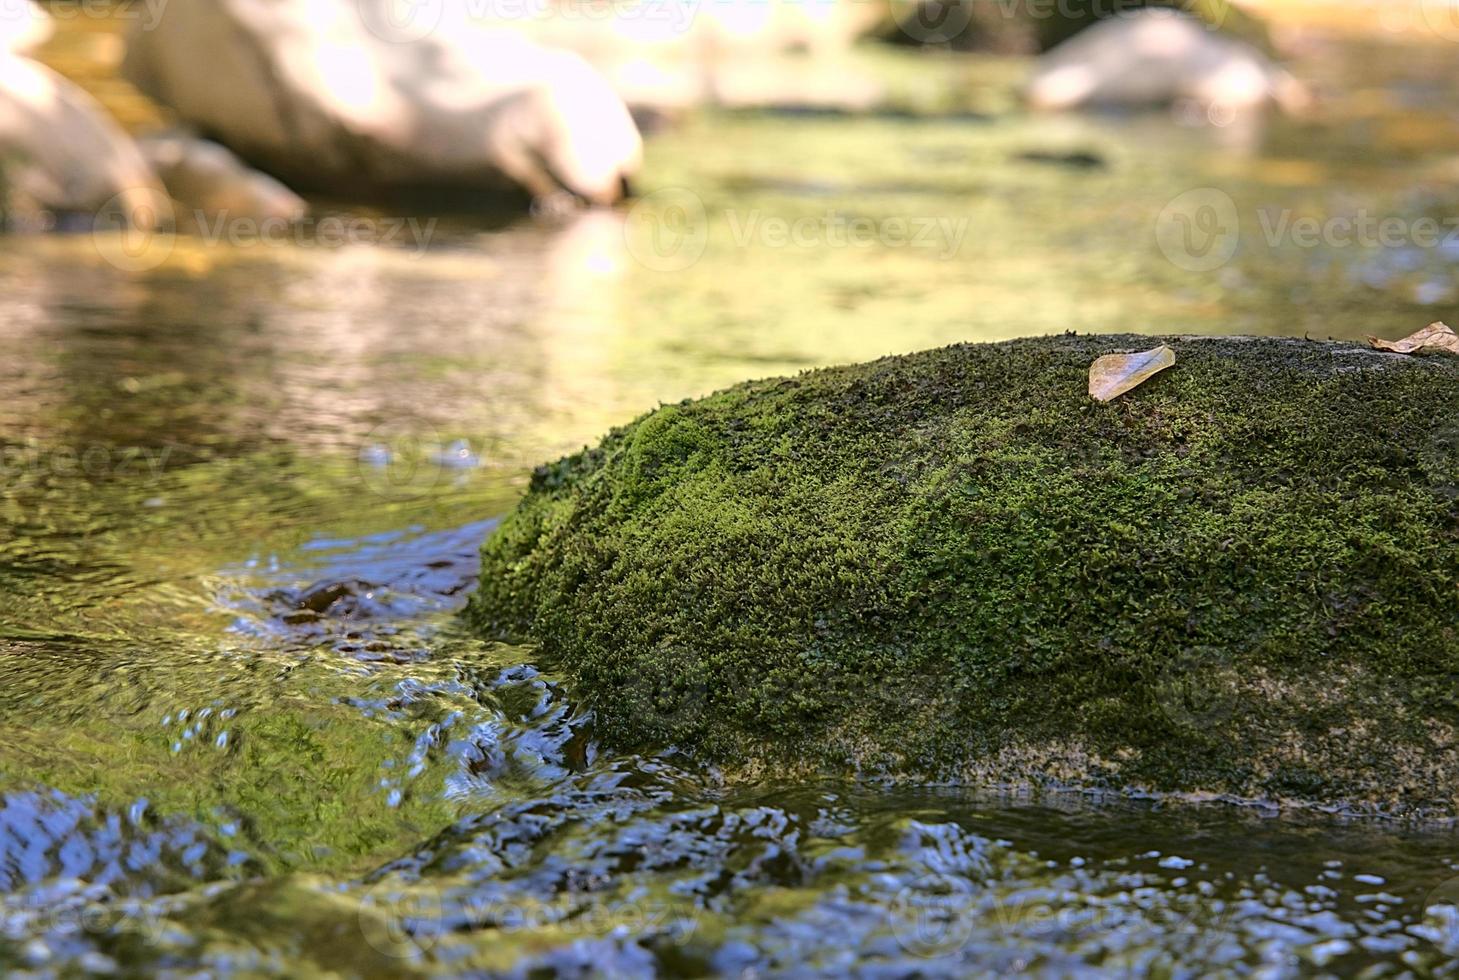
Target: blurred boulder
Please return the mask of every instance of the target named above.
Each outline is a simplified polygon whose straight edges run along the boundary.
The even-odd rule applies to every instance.
[[[296,221],[307,215],[308,206],[304,200],[273,177],[250,168],[222,145],[185,134],[164,134],[143,138],[138,144],[170,196],[185,208],[208,215],[226,215],[233,218]]]
[[[1094,106],[1151,107],[1187,102],[1238,112],[1274,103],[1289,111],[1301,111],[1309,99],[1302,84],[1256,48],[1219,32],[1209,24],[1179,11],[1149,8],[1097,23],[1042,56],[1025,90],[1029,103],[1039,109],[1058,110]]]
[[[123,73],[140,89],[250,162],[296,186],[365,197],[421,189],[476,197],[510,190],[547,200],[568,193],[597,204],[617,201],[640,161],[642,141],[626,107],[603,78],[577,55],[542,47],[513,32],[479,27],[455,32],[398,17],[391,0],[196,0],[168,5],[156,26],[132,33]],[[407,13],[437,8],[425,3],[405,9]]]
[[[167,200],[157,179],[133,141],[85,91],[43,65],[21,56],[0,53],[0,180],[5,192],[4,212],[8,224],[30,224],[35,217],[76,215],[144,228],[153,228],[166,216]]]
[[[19,54],[29,53],[49,39],[53,32],[53,26],[49,17],[30,0],[4,0],[0,5],[0,52]]]

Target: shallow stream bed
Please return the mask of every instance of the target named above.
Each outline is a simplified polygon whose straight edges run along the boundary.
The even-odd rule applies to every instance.
[[[1158,975],[1457,972],[1459,851],[1453,831],[1217,804],[782,781],[728,788],[692,757],[613,753],[533,650],[480,643],[453,620],[474,580],[476,548],[540,462],[577,448],[647,408],[744,380],[943,344],[1059,331],[1399,336],[1450,313],[1459,295],[1459,100],[1437,70],[1447,48],[1378,46],[1313,52],[1345,97],[1314,120],[1253,132],[1148,119],[1032,119],[1013,109],[1007,86],[1021,66],[879,54],[916,105],[920,85],[957,95],[881,116],[737,114],[697,116],[652,141],[641,203],[623,211],[492,223],[368,212],[352,245],[320,222],[282,239],[178,237],[140,263],[119,242],[86,234],[0,239],[0,966],[10,973],[680,975],[950,975],[1148,970]],[[1365,220],[1397,219],[1387,238],[1362,239]]]

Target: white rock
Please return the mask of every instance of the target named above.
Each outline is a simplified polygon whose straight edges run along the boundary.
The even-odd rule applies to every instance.
[[[0,52],[19,54],[29,53],[49,39],[53,32],[53,26],[50,18],[30,0],[0,0]]]
[[[21,56],[0,53],[0,160],[3,164],[3,183],[13,209],[35,208],[58,213],[80,213],[149,229],[166,217],[166,198],[157,179],[133,141],[85,91],[43,65]]]
[[[158,24],[131,37],[123,73],[141,89],[246,158],[297,186],[369,194],[401,188],[448,188],[471,191],[516,187],[542,199],[566,190],[595,203],[615,202],[640,162],[641,140],[628,111],[605,80],[577,55],[541,47],[512,32],[479,27],[453,32],[389,18],[387,10],[396,0],[197,0],[168,4]]]
[[[308,206],[303,199],[274,178],[250,168],[220,144],[183,134],[149,136],[139,141],[142,152],[164,185],[168,194],[184,208],[205,214],[259,220],[276,219],[296,222],[307,214]]]
[[[1300,111],[1309,100],[1305,90],[1292,76],[1250,45],[1223,35],[1195,17],[1176,11],[1148,8],[1099,22],[1048,52],[1040,60],[1026,90],[1027,99],[1036,108],[1056,110],[1092,106],[1158,106],[1187,100],[1206,106],[1239,111],[1274,103],[1290,111]]]

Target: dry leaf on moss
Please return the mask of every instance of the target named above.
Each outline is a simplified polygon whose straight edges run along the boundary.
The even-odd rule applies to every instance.
[[[1399,341],[1392,342],[1369,336],[1368,339],[1371,346],[1377,349],[1406,354],[1417,354],[1442,351],[1459,355],[1459,334],[1442,322],[1436,322]]]
[[[1089,394],[1097,400],[1106,402],[1134,388],[1161,371],[1175,364],[1175,352],[1167,345],[1162,345],[1152,350],[1128,354],[1113,354],[1100,357],[1091,366],[1089,376]]]

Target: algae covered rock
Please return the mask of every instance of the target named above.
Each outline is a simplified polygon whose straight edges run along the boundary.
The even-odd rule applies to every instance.
[[[837,772],[978,782],[1121,787],[1452,812],[1459,790],[1459,359],[1385,354],[1353,345],[1278,339],[1169,338],[1177,364],[1109,405],[1086,396],[1086,371],[1098,355],[1153,346],[1153,337],[1063,337],[950,348],[754,383],[654,411],[582,453],[538,470],[526,498],[484,545],[481,586],[467,614],[484,634],[534,642],[596,715],[600,736],[619,748],[677,746],[738,772]]]

